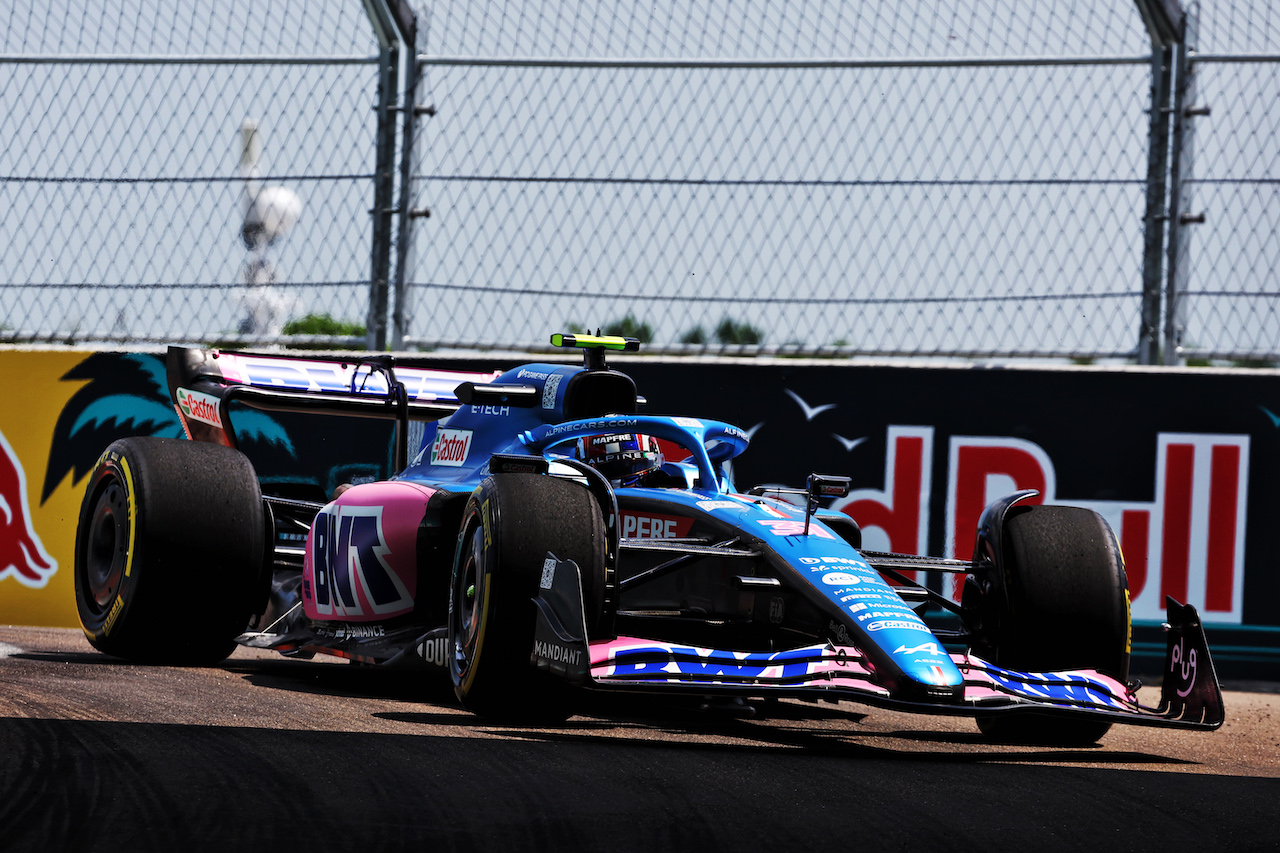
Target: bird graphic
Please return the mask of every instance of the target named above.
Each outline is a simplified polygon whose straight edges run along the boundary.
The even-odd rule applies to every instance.
[[[1278,416],[1267,408],[1260,405],[1257,407],[1268,416],[1272,423],[1273,427],[1280,428],[1280,416]]]
[[[852,439],[846,438],[836,433],[832,433],[832,436],[843,446],[846,451],[851,451],[866,440],[866,437],[861,437]]]
[[[814,417],[823,412],[836,407],[835,403],[816,406],[810,406],[807,402],[794,392],[788,389],[784,389],[784,392],[794,400],[801,408],[805,416],[806,421],[812,421]]]

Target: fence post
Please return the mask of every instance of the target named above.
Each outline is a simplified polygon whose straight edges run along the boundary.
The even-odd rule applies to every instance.
[[[416,46],[417,21],[415,15],[405,2],[398,2],[391,10],[405,48],[405,86],[400,171],[400,197],[398,205],[398,225],[396,247],[395,292],[392,325],[392,349],[402,351],[408,330],[407,313],[409,301],[407,274],[411,244],[411,227],[413,218],[429,216],[428,210],[412,210],[412,168],[415,146],[416,124],[420,114],[433,114],[432,108],[418,105],[418,89],[419,75]]]
[[[396,129],[397,70],[399,63],[398,37],[391,18],[384,4],[378,0],[365,0],[365,8],[380,44],[374,191],[374,203],[371,211],[372,233],[370,295],[366,333],[367,349],[380,351],[386,348],[388,292],[390,282],[391,218],[397,211],[392,207],[395,181],[394,164]]]
[[[1148,167],[1146,179],[1146,211],[1144,219],[1144,248],[1140,327],[1138,345],[1138,363],[1151,366],[1159,362],[1159,339],[1162,280],[1162,260],[1164,245],[1164,226],[1167,214],[1165,204],[1169,138],[1169,102],[1172,50],[1153,45],[1151,98],[1149,132]]]
[[[1167,218],[1166,201],[1168,178],[1169,124],[1172,65],[1172,48],[1181,38],[1183,14],[1177,0],[1134,0],[1150,34],[1152,49],[1152,78],[1149,123],[1148,168],[1146,179],[1146,211],[1144,219],[1144,251],[1140,325],[1137,348],[1138,363],[1153,366],[1160,361],[1160,317],[1163,273],[1164,227]]]
[[[1184,22],[1184,33],[1177,50],[1176,81],[1173,110],[1173,131],[1168,245],[1163,360],[1167,366],[1181,363],[1185,331],[1185,306],[1182,298],[1187,289],[1189,232],[1185,231],[1189,224],[1203,219],[1189,216],[1192,199],[1189,177],[1194,174],[1194,116],[1207,115],[1208,109],[1195,106],[1197,96],[1195,66],[1187,54],[1195,49],[1198,32],[1199,3],[1192,3],[1188,9]]]

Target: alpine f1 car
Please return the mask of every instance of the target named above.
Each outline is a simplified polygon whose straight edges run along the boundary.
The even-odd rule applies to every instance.
[[[583,364],[536,363],[485,375],[412,366],[383,355],[346,361],[171,348],[167,367],[170,392],[190,441],[132,437],[109,445],[90,477],[79,520],[75,564],[76,598],[84,631],[97,650],[132,659],[186,663],[217,662],[239,643],[303,657],[325,652],[364,663],[446,670],[462,705],[482,716],[519,721],[563,720],[584,690],[665,693],[739,701],[788,697],[854,702],[922,713],[969,715],[994,739],[1060,744],[1092,744],[1116,722],[1213,730],[1224,721],[1221,693],[1196,610],[1168,600],[1168,642],[1160,707],[1140,705],[1129,677],[1130,621],[1125,567],[1112,529],[1090,509],[1033,504],[1034,491],[1011,494],[985,508],[971,561],[865,551],[854,520],[822,504],[849,491],[848,478],[814,474],[798,489],[734,486],[731,461],[749,447],[745,431],[714,419],[649,414],[630,377],[605,365],[606,350],[637,350],[634,339],[555,334],[552,344],[582,349]],[[236,412],[347,415],[388,420],[392,476],[340,487],[315,499],[275,493],[241,451],[231,416]],[[961,575],[959,602],[911,578]]]

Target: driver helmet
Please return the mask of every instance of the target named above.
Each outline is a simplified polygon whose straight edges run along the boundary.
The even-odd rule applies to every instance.
[[[657,439],[650,435],[635,433],[624,433],[593,436],[577,439],[574,451],[575,458],[589,464],[610,480],[615,487],[623,487],[641,484],[649,474],[659,469],[664,462]]]

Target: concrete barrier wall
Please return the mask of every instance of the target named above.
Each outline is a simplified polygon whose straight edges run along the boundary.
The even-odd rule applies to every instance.
[[[1094,507],[1116,528],[1126,556],[1136,623],[1159,624],[1166,594],[1197,605],[1225,657],[1275,656],[1280,648],[1280,489],[1280,371],[898,366],[779,360],[720,362],[616,359],[613,365],[633,375],[651,413],[714,417],[739,424],[752,434],[752,447],[734,463],[739,488],[761,483],[801,485],[810,472],[851,475],[857,490],[839,506],[862,524],[869,548],[969,558],[975,521],[987,499],[1018,488],[1038,488],[1044,501]],[[0,354],[0,623],[75,626],[72,574],[75,529],[84,480],[103,448],[114,438],[135,434],[182,435],[165,387],[163,358],[158,354],[11,350]],[[244,430],[245,448],[264,479],[325,494],[338,480],[385,474],[388,459],[385,426],[349,420],[327,425],[294,415]],[[510,366],[515,360],[448,362],[454,368]],[[936,578],[933,585],[948,591],[949,578]]]

